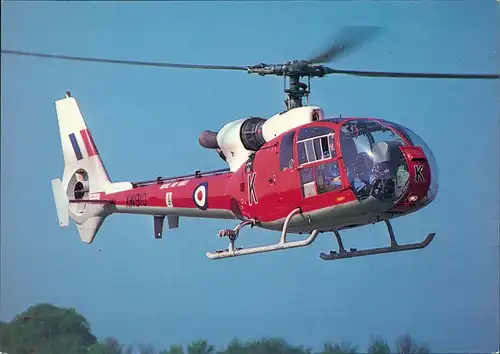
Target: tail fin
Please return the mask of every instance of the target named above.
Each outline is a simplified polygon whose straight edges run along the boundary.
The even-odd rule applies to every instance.
[[[99,153],[80,111],[77,101],[67,92],[66,97],[55,102],[57,116],[64,160],[64,170],[63,177],[52,180],[52,186],[60,227],[68,226],[70,218],[76,223],[81,240],[87,243],[92,242],[104,220],[111,212],[104,203],[99,203],[101,192],[105,192],[107,188],[111,183],[107,172],[101,160]]]

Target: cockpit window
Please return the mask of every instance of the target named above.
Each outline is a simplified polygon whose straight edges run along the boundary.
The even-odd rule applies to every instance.
[[[374,120],[351,120],[344,123],[341,129],[341,133],[340,140],[344,163],[346,170],[349,183],[354,190],[358,198],[363,199],[369,195],[373,189],[375,183],[388,180],[395,181],[395,177],[398,173],[401,178],[396,181],[402,185],[396,185],[390,188],[399,191],[391,196],[397,198],[401,193],[404,188],[405,180],[403,174],[407,175],[409,171],[404,171],[405,164],[399,147],[405,145],[403,139],[391,129]]]
[[[331,128],[320,126],[310,127],[301,129],[298,135],[297,143],[298,151],[298,160],[300,165],[316,161],[318,160],[329,159],[337,156],[334,141],[334,132]]]
[[[344,135],[354,138],[361,136],[363,136],[371,141],[372,144],[379,141],[385,141],[389,140],[396,141],[400,141],[404,146],[404,143],[400,136],[396,134],[392,129],[383,125],[376,121],[368,120],[352,120],[347,122],[342,126],[341,131]]]
[[[345,162],[352,167],[355,163],[355,160],[359,153],[364,153],[371,155],[374,147],[380,142],[394,142],[393,144],[405,145],[401,137],[393,132],[390,128],[384,126],[376,121],[364,120],[353,120],[345,123],[341,128],[341,144]]]

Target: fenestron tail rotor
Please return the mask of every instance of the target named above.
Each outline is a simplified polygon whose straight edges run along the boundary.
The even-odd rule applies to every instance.
[[[500,79],[500,74],[478,74],[442,73],[391,72],[335,69],[321,64],[329,63],[358,49],[381,33],[382,29],[378,27],[361,26],[363,27],[345,27],[335,41],[320,53],[307,60],[298,60],[290,61],[280,64],[271,64],[261,63],[256,65],[244,66],[175,63],[111,59],[39,53],[16,50],[1,49],[1,53],[5,54],[88,62],[170,68],[213,70],[228,70],[245,71],[250,74],[283,76],[288,79],[288,88],[284,89],[288,97],[286,103],[288,109],[303,106],[303,98],[309,94],[309,86],[299,80],[306,76],[309,80],[314,77],[323,77],[327,75],[338,74],[362,77],[395,78],[457,79]]]

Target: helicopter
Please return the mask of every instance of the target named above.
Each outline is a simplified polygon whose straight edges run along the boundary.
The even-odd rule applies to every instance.
[[[120,60],[37,53],[14,50],[0,50],[5,54],[79,61],[172,68],[243,71],[262,76],[282,76],[285,82],[285,109],[267,118],[250,116],[229,122],[217,131],[204,130],[197,139],[203,148],[214,150],[227,165],[225,169],[194,172],[190,174],[133,182],[112,182],[76,100],[68,90],[65,97],[55,101],[64,163],[63,176],[51,181],[59,225],[66,228],[73,219],[83,243],[92,243],[105,218],[113,214],[137,214],[153,216],[154,239],[162,239],[165,216],[170,230],[178,228],[181,217],[235,220],[239,222],[233,229],[222,228],[216,235],[229,239],[228,248],[206,253],[207,258],[214,260],[309,246],[323,233],[333,233],[337,242],[338,250],[320,253],[320,259],[333,260],[421,249],[428,247],[436,233],[430,233],[420,243],[398,244],[390,220],[419,211],[434,201],[439,189],[437,162],[431,150],[421,137],[405,126],[379,118],[328,117],[320,106],[309,105],[311,79],[336,74],[385,78],[482,79],[500,79],[499,74],[473,74],[386,72],[335,69],[324,65],[351,51],[370,38],[374,32],[350,28],[343,37],[311,59],[287,61],[281,64],[259,64],[248,66],[202,65]],[[340,231],[385,222],[389,236],[389,246],[359,250],[344,247]],[[280,232],[281,236],[277,243],[247,248],[237,247],[235,243],[242,229],[247,226]],[[288,241],[288,234],[307,235],[302,240]]]

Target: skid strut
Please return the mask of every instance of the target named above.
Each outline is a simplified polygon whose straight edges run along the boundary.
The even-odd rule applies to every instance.
[[[384,220],[387,227],[390,239],[390,246],[363,250],[359,250],[351,248],[350,251],[346,251],[343,245],[341,237],[338,231],[334,231],[338,243],[339,251],[331,251],[328,253],[320,253],[320,258],[324,260],[334,260],[346,258],[351,258],[363,256],[381,254],[405,251],[420,249],[424,248],[430,244],[436,233],[430,233],[423,242],[401,245],[399,245],[396,240],[391,223],[387,220]]]
[[[229,229],[220,230],[218,233],[219,237],[227,236],[230,241],[228,249],[215,252],[207,252],[206,255],[209,259],[219,259],[239,256],[253,254],[262,253],[306,246],[310,245],[316,238],[319,234],[319,230],[313,230],[308,238],[297,241],[287,242],[286,237],[288,229],[288,225],[292,217],[301,212],[301,208],[296,208],[289,214],[285,220],[282,231],[280,241],[273,245],[269,245],[254,247],[246,249],[240,248],[235,248],[234,243],[242,227],[249,225],[255,226],[255,221],[245,221],[241,223],[233,230]]]

